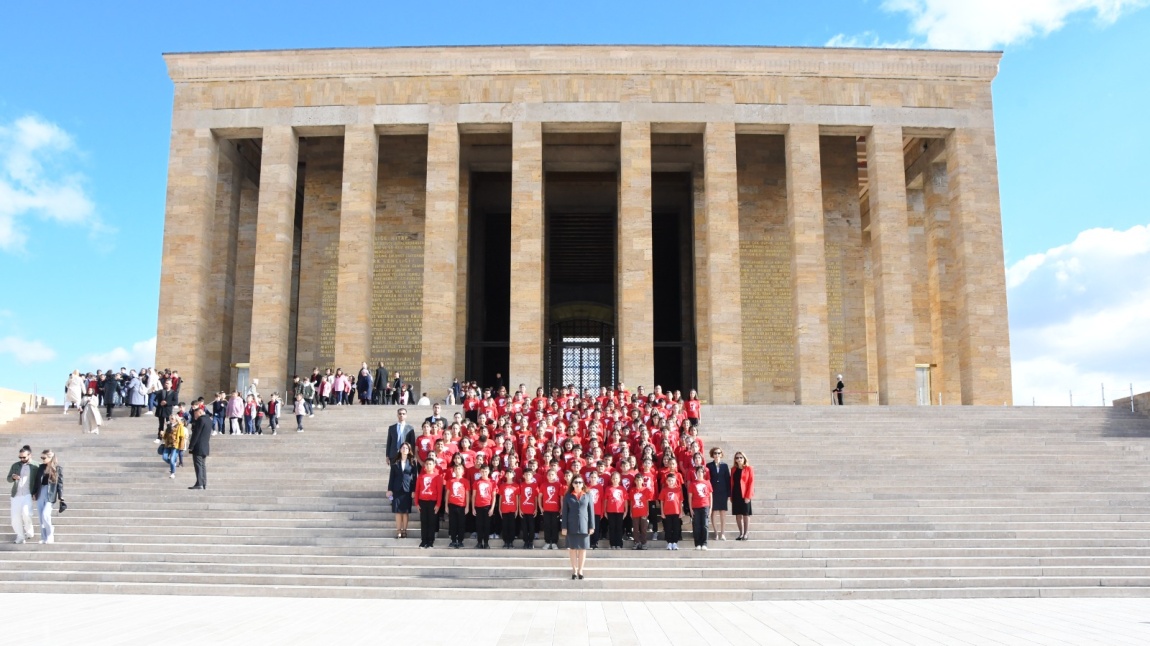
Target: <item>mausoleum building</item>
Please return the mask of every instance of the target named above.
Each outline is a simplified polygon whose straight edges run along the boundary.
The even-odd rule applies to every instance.
[[[511,46],[305,50],[166,54],[174,92],[156,365],[180,370],[188,397],[236,387],[239,381],[258,376],[262,392],[284,391],[293,375],[331,366],[354,374],[366,360],[442,400],[454,378],[536,387],[638,385],[697,391],[709,403],[829,404],[837,375],[843,374],[848,403],[1001,405],[1012,400],[1005,279],[991,87],[1000,53],[802,48],[638,46]]]

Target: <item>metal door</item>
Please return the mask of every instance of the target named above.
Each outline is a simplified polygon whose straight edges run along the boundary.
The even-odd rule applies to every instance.
[[[929,365],[918,365],[916,368],[916,379],[917,401],[917,405],[931,405],[931,378]]]
[[[613,326],[602,322],[583,320],[574,320],[557,323],[551,326],[546,356],[548,365],[545,370],[547,377],[546,389],[573,385],[580,390],[589,389],[596,391],[602,386],[613,387],[616,381],[617,357]]]

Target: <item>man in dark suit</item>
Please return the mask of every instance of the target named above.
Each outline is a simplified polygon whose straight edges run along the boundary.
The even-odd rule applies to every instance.
[[[178,393],[173,389],[171,380],[165,380],[163,388],[159,393],[157,397],[156,417],[158,422],[157,442],[159,442],[168,419],[174,410],[177,403]]]
[[[433,410],[432,415],[425,419],[424,422],[431,423],[433,426],[438,422],[442,421],[445,429],[450,424],[449,420],[442,416],[441,411],[441,406],[438,402],[433,405]]]
[[[203,407],[198,405],[193,412],[194,419],[188,446],[189,451],[193,456],[193,461],[196,478],[195,485],[188,489],[201,490],[206,489],[207,480],[206,473],[206,460],[210,451],[210,438],[212,431],[212,424]]]
[[[415,431],[414,427],[406,422],[407,412],[406,408],[399,408],[397,412],[398,422],[388,427],[386,446],[385,450],[387,462],[389,466],[396,457],[402,444],[409,443],[414,447],[415,439]]]
[[[378,404],[387,404],[386,394],[388,387],[388,378],[389,374],[382,361],[381,361],[375,373],[374,382],[375,385],[373,393],[373,403]]]

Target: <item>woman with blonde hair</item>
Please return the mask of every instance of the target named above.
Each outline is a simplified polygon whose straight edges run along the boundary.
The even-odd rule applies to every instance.
[[[32,497],[37,505],[41,530],[41,544],[54,544],[54,529],[51,518],[54,504],[59,500],[62,512],[64,507],[63,494],[63,486],[64,482],[63,469],[58,463],[56,456],[50,449],[45,449],[41,456],[41,463],[34,478],[30,484]]]
[[[740,535],[735,540],[748,541],[749,527],[749,521],[752,514],[752,502],[754,495],[754,472],[743,452],[737,451],[733,457],[734,468],[731,474],[731,508]]]
[[[174,479],[176,470],[182,451],[186,445],[187,437],[186,429],[183,420],[174,412],[170,417],[165,427],[160,454],[170,467],[170,478]]]

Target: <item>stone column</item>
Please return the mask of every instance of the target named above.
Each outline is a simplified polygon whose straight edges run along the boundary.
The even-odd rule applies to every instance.
[[[259,379],[260,394],[274,391],[285,392],[287,374],[292,293],[291,294],[297,171],[299,140],[291,126],[275,126],[263,129],[260,182],[256,235],[256,260],[254,276],[250,366],[250,378]]]
[[[738,193],[735,128],[733,123],[707,123],[704,137],[704,167],[707,271],[708,326],[711,387],[710,402],[716,404],[741,404],[743,400],[742,330]]]
[[[925,225],[930,306],[931,340],[931,352],[935,365],[931,373],[932,391],[942,394],[944,404],[962,404],[958,349],[959,331],[957,324],[953,232],[950,222],[948,196],[948,181],[945,163],[933,163],[928,166],[923,177],[926,218]],[[932,403],[939,402],[936,394]]]
[[[545,333],[544,238],[544,209],[541,122],[514,122],[512,128],[511,271],[509,372],[507,384],[511,391],[521,383],[527,384],[529,391],[543,384],[543,357]]]
[[[633,388],[643,385],[648,392],[653,391],[654,380],[652,194],[650,123],[624,122],[621,126],[619,208],[617,232],[617,335],[619,346],[619,380]]]
[[[960,374],[963,404],[984,405],[1000,405],[1012,402],[1012,390],[1005,277],[995,140],[993,128],[959,129],[952,132],[946,141],[950,215],[954,234]]]
[[[434,123],[429,125],[427,154],[426,207],[423,276],[423,304],[421,358],[421,391],[428,392],[434,401],[451,387],[456,360],[456,333],[460,183],[459,132],[456,123]]]
[[[870,222],[876,341],[876,363],[880,404],[913,405],[916,401],[914,331],[910,271],[925,269],[911,267],[902,128],[897,126],[875,126],[867,138],[866,147],[869,186]]]
[[[375,230],[379,153],[379,136],[372,124],[347,125],[344,136],[343,169],[340,210],[335,333],[335,365],[356,367],[370,357],[370,313],[372,302],[372,288],[375,259]]]
[[[184,384],[181,389],[185,396],[194,398],[204,394],[206,362],[204,338],[219,331],[207,326],[216,316],[208,311],[209,301],[208,289],[209,269],[213,260],[210,253],[212,232],[210,226],[215,216],[220,144],[209,129],[173,130],[171,135],[158,317],[156,366],[180,371]]]
[[[787,130],[786,145],[787,224],[791,242],[791,282],[795,337],[795,397],[798,404],[828,404],[830,400],[829,367],[830,360],[824,216],[819,128],[816,124],[793,124]]]

